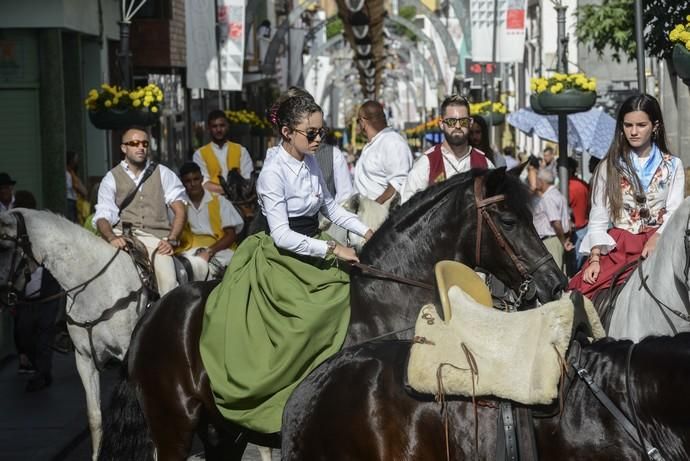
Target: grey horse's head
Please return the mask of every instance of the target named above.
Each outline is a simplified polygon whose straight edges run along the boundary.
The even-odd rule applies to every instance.
[[[20,228],[24,228],[23,219],[18,209],[17,211],[0,213],[0,306],[6,307],[14,304],[19,297],[19,293],[23,292],[25,286],[30,277],[31,271],[35,269],[36,264],[29,252],[29,241],[25,231],[20,233]]]

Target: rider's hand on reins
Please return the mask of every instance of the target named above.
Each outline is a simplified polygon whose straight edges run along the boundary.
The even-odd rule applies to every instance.
[[[168,241],[164,240],[160,240],[157,247],[157,251],[160,255],[171,256],[174,254],[174,249],[173,247]]]
[[[125,239],[121,236],[115,236],[108,240],[110,244],[117,248],[121,250],[127,250],[127,244]]]
[[[337,244],[333,252],[336,257],[344,261],[349,262],[359,262],[359,259],[356,253],[354,248],[347,247]]]

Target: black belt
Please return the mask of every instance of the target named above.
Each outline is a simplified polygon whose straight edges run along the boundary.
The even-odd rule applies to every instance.
[[[540,237],[542,241],[543,241],[550,238],[557,237],[556,235],[549,235],[551,236]]]
[[[315,237],[319,232],[319,226],[318,213],[312,216],[289,217],[288,222],[290,229],[296,232],[309,237]],[[270,230],[268,225],[266,225],[266,233],[270,236]]]

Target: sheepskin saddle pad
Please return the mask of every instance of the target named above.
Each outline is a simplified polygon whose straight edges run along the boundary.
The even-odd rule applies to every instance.
[[[510,313],[488,308],[454,284],[447,290],[451,314],[443,321],[434,305],[426,305],[420,310],[415,329],[415,340],[411,348],[407,372],[407,384],[418,393],[435,395],[494,396],[525,404],[550,404],[557,396],[562,361],[570,341],[574,312],[573,302],[567,296],[532,310]],[[593,307],[590,302],[585,308],[595,338],[604,336]]]

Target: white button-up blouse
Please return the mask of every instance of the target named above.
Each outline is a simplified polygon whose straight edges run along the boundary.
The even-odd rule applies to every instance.
[[[327,254],[327,245],[325,241],[306,236],[290,229],[288,218],[316,215],[319,211],[327,218],[336,224],[361,236],[365,235],[368,229],[354,214],[348,212],[335,202],[325,186],[316,158],[308,153],[301,162],[293,157],[281,146],[279,152],[262,169],[257,182],[257,192],[262,212],[267,220],[271,236],[278,247],[304,255],[323,257]]]

